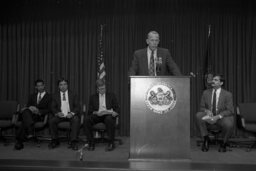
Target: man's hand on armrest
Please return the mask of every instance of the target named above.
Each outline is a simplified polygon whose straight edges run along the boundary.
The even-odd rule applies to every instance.
[[[59,112],[54,115],[61,118],[63,118],[65,116],[62,112]]]
[[[33,114],[41,115],[40,114],[39,109],[38,108],[34,106],[30,106],[29,109]]]

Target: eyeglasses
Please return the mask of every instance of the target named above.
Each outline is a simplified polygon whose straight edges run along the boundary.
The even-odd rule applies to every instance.
[[[107,88],[105,87],[99,87],[98,90],[105,90]]]

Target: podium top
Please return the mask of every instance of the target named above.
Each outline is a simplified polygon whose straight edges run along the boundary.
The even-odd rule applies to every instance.
[[[193,76],[188,75],[190,76],[128,76],[131,78],[190,78]]]

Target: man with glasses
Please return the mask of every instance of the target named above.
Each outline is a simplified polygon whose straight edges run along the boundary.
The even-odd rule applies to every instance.
[[[134,52],[133,59],[129,72],[129,75],[135,75],[150,76],[169,75],[173,75],[177,76],[181,75],[180,69],[174,61],[168,49],[158,47],[159,41],[160,43],[160,38],[159,34],[155,31],[150,31],[147,36],[146,42],[148,46],[147,48],[137,50]]]
[[[109,137],[108,146],[106,147],[106,151],[110,151],[114,150],[115,146],[114,142],[115,134],[115,128],[116,118],[120,113],[118,102],[114,93],[106,92],[106,88],[105,81],[100,79],[96,81],[97,89],[98,93],[94,94],[90,97],[88,112],[88,117],[85,118],[84,127],[85,133],[87,137],[88,143],[89,141],[89,146],[88,150],[93,151],[95,148],[95,141],[93,135],[93,125],[102,122],[106,125],[106,129],[108,137]]]

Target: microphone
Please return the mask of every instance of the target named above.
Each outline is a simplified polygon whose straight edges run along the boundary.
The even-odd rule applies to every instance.
[[[77,152],[79,156],[78,156],[80,161],[83,161],[84,157],[84,148],[85,150],[88,146],[87,142],[84,146],[83,146],[78,150],[77,151]]]
[[[162,58],[163,57],[157,57],[156,60],[156,69],[157,75],[161,72]]]
[[[191,75],[189,76],[196,77],[196,75],[192,72],[188,73]]]

